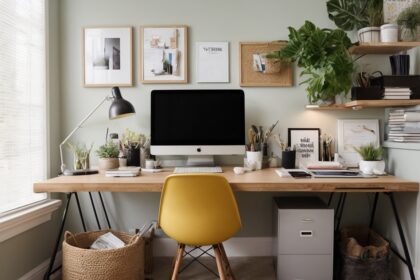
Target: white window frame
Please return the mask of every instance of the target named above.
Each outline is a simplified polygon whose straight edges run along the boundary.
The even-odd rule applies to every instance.
[[[51,195],[48,193],[46,199],[9,211],[0,215],[0,243],[37,226],[51,220],[53,212],[60,208],[62,201],[57,199],[51,199]],[[50,95],[49,72],[50,74],[49,59],[49,0],[45,0],[45,66],[46,73],[45,77],[46,88],[45,101],[46,109],[45,115],[46,117],[46,139],[45,143],[47,147],[46,149],[47,171],[47,177],[51,177],[51,172],[50,133],[50,104],[49,99]]]

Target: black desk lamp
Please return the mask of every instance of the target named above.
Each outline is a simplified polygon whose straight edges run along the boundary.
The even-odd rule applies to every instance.
[[[135,114],[135,110],[133,105],[122,97],[119,87],[112,87],[112,96],[106,96],[92,111],[88,113],[86,117],[80,121],[80,122],[70,133],[63,141],[59,146],[60,150],[61,164],[61,170],[62,174],[68,176],[75,175],[79,175],[94,174],[99,172],[96,170],[68,170],[65,165],[63,161],[63,151],[62,147],[70,138],[91,116],[105,101],[113,101],[109,109],[109,119],[111,120],[126,117]]]

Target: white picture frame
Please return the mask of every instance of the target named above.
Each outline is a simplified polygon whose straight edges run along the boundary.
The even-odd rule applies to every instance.
[[[145,84],[178,83],[176,84],[188,83],[188,27],[184,25],[166,25],[162,26],[141,26],[140,29],[140,81]]]
[[[196,42],[196,67],[197,83],[229,83],[230,74],[229,73],[229,42]]]
[[[343,161],[344,165],[347,167],[358,167],[361,157],[354,148],[364,145],[372,143],[377,147],[379,146],[381,140],[379,126],[379,119],[341,119],[336,121],[338,126],[337,133],[338,133],[337,138],[338,153]]]
[[[85,87],[105,87],[118,86],[125,87],[133,86],[132,45],[132,27],[128,26],[126,27],[87,27],[83,28],[83,79]]]
[[[320,160],[320,128],[288,128],[288,145],[291,149],[296,151],[296,161],[295,165],[299,168],[305,168],[308,163],[316,162]]]

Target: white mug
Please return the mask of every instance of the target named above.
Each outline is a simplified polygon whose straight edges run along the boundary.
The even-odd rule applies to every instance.
[[[145,168],[148,169],[155,169],[159,167],[159,161],[157,160],[147,159],[145,162]]]

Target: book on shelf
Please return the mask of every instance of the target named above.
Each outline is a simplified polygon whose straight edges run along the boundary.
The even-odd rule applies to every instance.
[[[385,100],[410,100],[410,96],[409,95],[405,96],[393,95],[386,95],[382,98]]]
[[[408,87],[385,87],[384,90],[385,88],[385,92],[391,91],[395,92],[393,91],[398,92],[403,92],[410,91],[411,93],[411,89]]]

